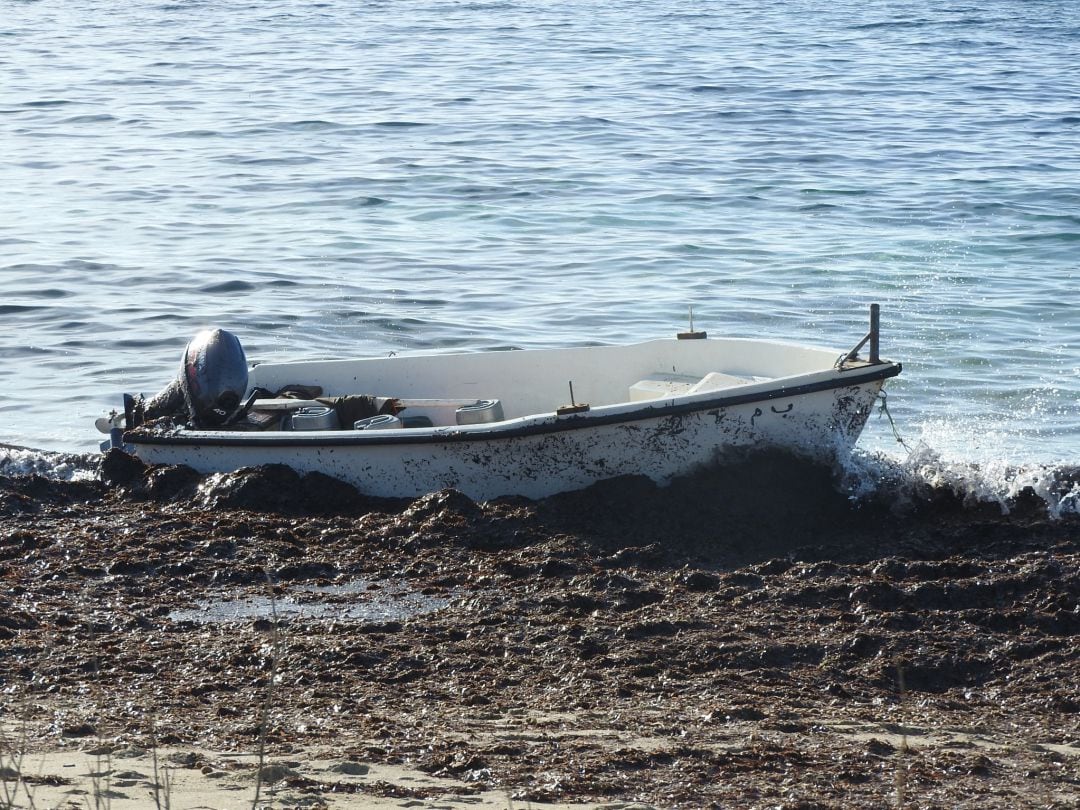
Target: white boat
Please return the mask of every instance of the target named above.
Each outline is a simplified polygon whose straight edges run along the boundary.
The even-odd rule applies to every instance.
[[[99,421],[99,428],[113,433],[112,443],[152,464],[185,464],[205,473],[273,463],[287,464],[302,473],[316,471],[350,482],[366,495],[410,498],[451,486],[480,501],[509,494],[538,498],[627,474],[643,474],[662,484],[717,460],[725,449],[752,446],[780,447],[826,460],[851,451],[886,380],[900,373],[901,365],[878,357],[878,309],[871,307],[871,331],[850,352],[758,339],[709,339],[702,331],[629,345],[404,356],[258,364],[247,371],[246,385],[236,382],[227,410],[244,400],[218,427],[198,418],[197,390],[184,392],[188,417],[140,422],[140,401],[128,399],[126,412]],[[184,354],[185,369],[205,372],[210,359],[191,347]],[[383,412],[354,419],[346,405],[360,401]],[[205,381],[188,377],[193,389]],[[858,354],[869,343],[867,357]]]

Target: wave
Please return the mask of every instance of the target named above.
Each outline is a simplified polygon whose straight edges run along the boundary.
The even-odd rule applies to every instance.
[[[88,481],[97,480],[100,457],[96,454],[81,454],[54,452],[4,444],[0,444],[0,477],[19,478],[35,476],[55,481]]]
[[[1068,514],[1080,514],[1080,467],[1045,463],[1014,464],[1004,461],[975,462],[950,460],[926,444],[918,444],[902,460],[884,454],[856,451],[842,461],[839,476],[840,486],[855,503],[889,504],[894,511],[905,511],[944,496],[959,500],[966,506],[995,505],[1003,516],[1009,515],[1019,503],[1028,503],[1034,498],[1043,503],[1048,517],[1056,519]]]

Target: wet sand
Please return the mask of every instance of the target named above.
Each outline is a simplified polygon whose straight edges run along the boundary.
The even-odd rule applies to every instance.
[[[9,763],[23,753],[22,778],[40,806],[84,806],[107,772],[113,807],[154,806],[152,753],[174,778],[173,807],[251,807],[263,745],[263,799],[279,807],[780,807],[1080,807],[1080,519],[1049,519],[1044,503],[1025,492],[1004,516],[997,506],[970,504],[947,490],[922,491],[912,503],[869,502],[855,508],[821,469],[774,455],[656,487],[644,479],[623,479],[538,502],[512,498],[479,505],[450,490],[409,502],[373,501],[330,479],[270,467],[205,479],[184,468],[150,469],[114,457],[104,470],[108,483],[61,483],[34,477],[0,479],[0,642],[3,788],[25,790]]]

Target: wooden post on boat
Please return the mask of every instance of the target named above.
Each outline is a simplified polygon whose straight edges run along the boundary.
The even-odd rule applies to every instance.
[[[879,347],[880,315],[880,305],[875,303],[870,305],[870,328],[867,334],[860,340],[856,346],[838,361],[837,366],[842,369],[846,363],[858,360],[858,353],[869,341],[869,357],[867,363],[872,364],[880,364]]]
[[[880,364],[879,347],[880,307],[877,303],[870,304],[870,338],[869,361],[872,364]]]

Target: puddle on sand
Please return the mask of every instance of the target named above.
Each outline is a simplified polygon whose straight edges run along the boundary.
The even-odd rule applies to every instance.
[[[370,622],[401,620],[438,610],[450,603],[450,597],[423,594],[409,589],[378,582],[356,580],[345,584],[323,586],[303,585],[288,588],[285,593],[272,596],[268,593],[255,591],[241,595],[222,594],[217,598],[199,600],[195,607],[173,610],[168,618],[178,622],[189,621],[199,623],[230,623],[272,618],[275,614],[279,620],[355,620]]]

